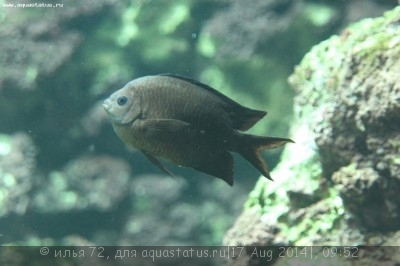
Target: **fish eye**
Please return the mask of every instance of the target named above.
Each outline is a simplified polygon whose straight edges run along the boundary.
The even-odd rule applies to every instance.
[[[126,96],[122,96],[118,98],[117,101],[118,105],[122,106],[126,104],[128,100]]]

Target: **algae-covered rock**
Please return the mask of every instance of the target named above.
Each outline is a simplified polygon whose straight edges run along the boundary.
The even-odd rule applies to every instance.
[[[35,157],[37,150],[31,138],[25,133],[20,132],[10,135],[0,134],[0,218],[11,213],[23,214],[25,211],[29,203],[29,193],[33,186],[36,173],[35,172],[36,161]]]
[[[395,240],[400,228],[400,184],[399,180],[400,128],[400,6],[375,19],[365,19],[348,27],[338,36],[334,36],[314,47],[296,68],[289,81],[298,94],[295,100],[295,120],[292,130],[295,143],[286,147],[282,156],[282,161],[271,174],[276,181],[259,180],[255,188],[250,194],[245,210],[233,228],[225,235],[225,244],[250,244],[275,246],[277,242],[292,245],[350,245],[362,252],[362,259],[352,260],[325,261],[327,265],[347,264],[351,265],[374,264],[380,259],[372,256],[369,249],[357,247],[361,245],[387,245]],[[244,235],[237,232],[247,232],[249,228],[263,228],[266,232],[260,232],[261,240],[249,234]],[[378,251],[384,254],[392,264],[396,259],[392,250],[382,248]],[[292,265],[293,259],[278,260],[277,265]],[[244,219],[257,216],[246,224],[238,222]],[[246,265],[262,265],[253,260]]]
[[[196,245],[199,243],[209,243],[215,245],[220,244],[224,233],[230,222],[230,213],[240,211],[236,208],[245,200],[244,192],[228,190],[223,193],[219,192],[226,187],[224,183],[214,180],[207,184],[199,185],[202,197],[207,199],[200,202],[195,202],[190,191],[193,188],[189,182],[183,178],[175,179],[159,175],[143,175],[136,178],[131,187],[131,199],[132,211],[130,212],[119,238],[118,245],[158,245],[161,243],[164,245]]]
[[[237,0],[233,1],[227,1],[227,6],[219,12],[212,18],[208,20],[203,30],[205,34],[205,39],[209,36],[218,39],[219,43],[222,43],[218,49],[203,49],[202,52],[214,55],[214,52],[206,52],[211,50],[215,52],[219,52],[215,55],[221,58],[234,55],[240,58],[247,58],[253,54],[265,41],[276,36],[276,34],[285,30],[293,21],[295,17],[300,11],[299,7],[301,0],[253,0],[251,5],[244,1]]]
[[[87,19],[96,14],[96,15],[113,5],[118,1],[112,0],[103,0],[99,1],[87,0],[82,1],[72,1],[68,3],[61,4],[61,7],[51,8],[38,7],[14,8],[7,6],[15,3],[5,3],[0,13],[0,37],[1,41],[0,45],[2,52],[0,55],[0,91],[5,87],[24,89],[33,89],[39,78],[53,73],[70,59],[73,54],[84,38],[79,32],[75,30],[72,21],[76,20]],[[47,12],[40,12],[45,8]]]
[[[400,200],[396,196],[400,191],[398,158],[400,149],[400,84],[397,77],[400,72],[400,7],[380,18],[364,20],[347,28],[340,36],[335,36],[315,47],[303,60],[289,81],[298,92],[297,102],[300,107],[312,108],[310,127],[314,129],[316,143],[318,147],[325,178],[330,179],[337,184],[336,188],[346,200],[345,204],[349,210],[357,210],[355,214],[366,211],[375,218],[359,217],[362,224],[377,230],[400,229]]]
[[[83,156],[71,161],[63,169],[56,171],[52,171],[47,178],[42,181],[46,183],[40,185],[41,189],[32,197],[32,206],[35,211],[46,213],[57,212],[75,211],[87,209],[97,209],[102,211],[106,211],[113,208],[127,195],[128,191],[127,187],[131,173],[129,165],[125,161],[118,159],[103,155],[95,156]]]

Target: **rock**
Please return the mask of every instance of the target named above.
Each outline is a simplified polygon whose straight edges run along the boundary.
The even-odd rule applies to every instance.
[[[32,89],[36,84],[38,77],[51,74],[68,61],[83,39],[82,35],[71,27],[72,21],[81,19],[99,12],[109,6],[117,4],[115,0],[104,0],[100,1],[87,0],[83,1],[76,1],[68,3],[64,3],[64,7],[54,8],[47,8],[46,12],[38,13],[32,13],[28,12],[23,8],[3,8],[2,23],[0,26],[0,48],[2,52],[0,56],[0,91],[5,87],[24,89]]]
[[[238,210],[234,207],[239,206],[238,202],[243,202],[243,197],[237,197],[237,192],[228,190],[223,193],[218,193],[222,189],[226,188],[224,183],[216,180],[198,186],[199,192],[202,196],[200,203],[193,199],[194,191],[193,183],[189,183],[185,178],[172,178],[160,175],[142,175],[137,177],[131,186],[132,204],[132,209],[121,234],[118,245],[159,245],[161,242],[164,245],[197,245],[200,243],[211,243],[215,245],[220,245],[222,237],[226,229],[231,224],[231,212],[238,213]]]
[[[229,4],[219,12],[211,19],[207,22],[203,30],[203,34],[211,36],[218,39],[223,44],[218,51],[217,56],[223,58],[230,56],[238,57],[244,59],[249,58],[262,43],[271,38],[288,27],[298,13],[300,0],[269,0],[253,1],[251,5],[245,2],[236,0],[237,1],[229,1]]]
[[[300,108],[312,108],[309,127],[314,128],[315,138],[320,154],[324,175],[327,179],[336,178],[332,181],[340,184],[339,189],[349,210],[367,208],[371,219],[364,217],[359,220],[366,226],[381,230],[400,229],[400,225],[398,221],[400,202],[394,195],[399,193],[400,184],[398,178],[400,174],[396,158],[398,157],[400,138],[398,134],[400,127],[400,84],[397,77],[400,70],[400,29],[399,25],[400,9],[396,8],[381,18],[364,20],[345,29],[341,36],[335,36],[315,47],[303,60],[289,80],[298,93],[297,102]],[[367,198],[375,199],[374,207],[364,205]],[[391,213],[382,218],[382,209]],[[363,199],[356,200],[361,194]],[[354,191],[358,186],[359,192]],[[361,188],[362,183],[365,187]]]
[[[336,258],[323,261],[328,265],[374,265],[383,259],[388,259],[389,265],[395,261],[392,249],[384,247],[371,249],[368,245],[379,246],[393,241],[400,232],[399,199],[400,188],[398,166],[400,119],[400,83],[398,77],[400,70],[400,6],[378,18],[363,20],[350,26],[339,36],[334,36],[316,46],[306,55],[289,80],[298,94],[295,100],[295,111],[296,117],[291,130],[296,144],[286,146],[282,156],[282,161],[271,173],[275,180],[272,184],[261,178],[250,195],[245,210],[234,226],[226,233],[225,243],[252,244],[267,246],[285,242],[291,245],[354,246],[359,259],[345,260]],[[244,265],[264,265],[257,259],[247,254]],[[276,260],[275,265],[287,265],[299,261],[288,257]],[[315,254],[320,258],[323,250],[318,250]]]
[[[379,173],[372,168],[356,169],[354,164],[349,166],[340,168],[332,177],[334,183],[339,191],[344,204],[348,210],[358,219],[361,224],[373,229],[383,231],[388,231],[399,228],[399,212],[395,192],[400,190],[398,182],[392,179],[388,179],[380,177]]]
[[[242,215],[237,219],[233,227],[227,233],[224,240],[224,244],[230,246],[251,246],[274,245],[287,245],[289,241],[281,241],[277,243],[275,242],[276,240],[275,236],[279,229],[275,224],[269,224],[269,225],[261,220],[262,215],[254,209],[249,209],[244,211]]]
[[[35,191],[32,201],[32,208],[37,212],[45,213],[74,211],[85,210],[85,211],[92,210],[108,211],[113,208],[126,196],[129,191],[127,187],[130,181],[131,170],[128,164],[122,160],[103,155],[95,156],[83,156],[71,161],[62,169],[58,171],[53,171],[49,174],[48,178],[43,180],[44,183]]]
[[[1,134],[0,137],[0,217],[5,216],[11,213],[24,214],[29,204],[29,194],[34,184],[37,173],[35,172],[36,160],[35,158],[37,150],[30,136],[24,133],[19,132],[12,135]]]

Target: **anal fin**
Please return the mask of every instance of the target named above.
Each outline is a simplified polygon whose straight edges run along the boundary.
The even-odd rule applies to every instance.
[[[233,180],[233,164],[234,164],[232,155],[228,152],[224,152],[220,153],[213,153],[204,161],[200,165],[193,167],[195,169],[205,173],[221,179],[231,186],[233,186],[234,181]]]

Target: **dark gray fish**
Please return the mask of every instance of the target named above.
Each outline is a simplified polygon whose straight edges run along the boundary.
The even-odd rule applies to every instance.
[[[128,83],[121,89],[117,91],[104,101],[103,105],[111,120],[114,129],[119,138],[127,144],[142,151],[148,159],[164,172],[172,176],[174,175],[155,157],[163,157],[178,165],[189,167],[219,178],[233,186],[233,158],[230,152],[238,152],[266,177],[271,179],[267,164],[262,158],[260,152],[265,149],[272,149],[293,141],[286,138],[264,137],[247,134],[242,132],[250,128],[266,114],[266,112],[247,108],[237,103],[209,86],[192,79],[172,74],[161,74],[161,75],[141,77]]]

